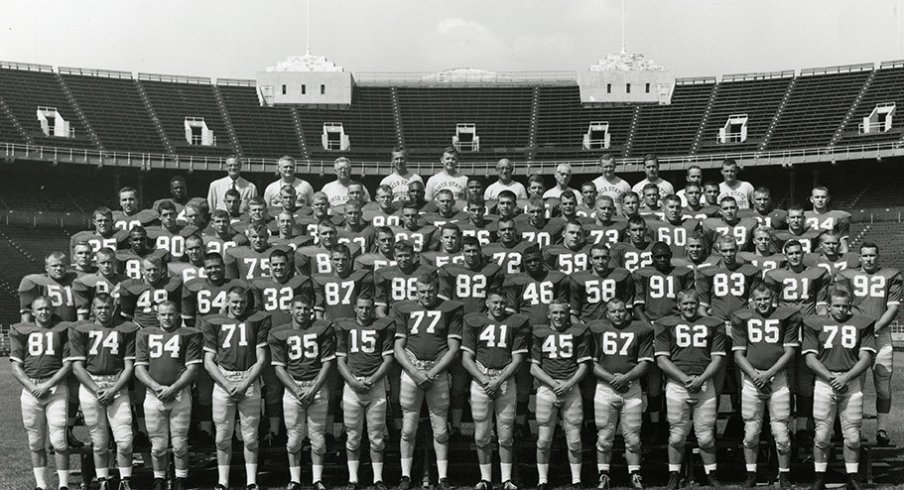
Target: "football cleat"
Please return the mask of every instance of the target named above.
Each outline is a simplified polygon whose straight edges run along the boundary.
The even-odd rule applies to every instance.
[[[106,479],[99,479],[98,481],[98,485],[97,490],[111,490],[110,486],[110,482],[109,478],[104,478]]]
[[[259,488],[257,484],[255,483],[251,483],[253,484],[249,484],[245,487],[246,489],[247,490],[258,490]]]
[[[153,485],[152,489],[155,490],[167,490],[166,487],[166,483],[165,479],[161,478],[155,478],[153,481]]]
[[[502,490],[520,490],[520,487],[511,480],[509,480],[503,483],[503,485]]]
[[[778,476],[778,484],[779,488],[788,489],[793,488],[793,483],[790,479],[789,472],[780,472]]]
[[[632,489],[637,490],[643,490],[643,486],[642,479],[641,475],[637,472],[633,472],[630,476],[630,485]]]
[[[756,473],[754,472],[747,472],[747,475],[745,480],[743,486],[747,488],[754,488],[756,485]]]
[[[215,485],[214,489],[217,490],[227,490],[227,488],[223,485],[218,483],[218,484]]]
[[[549,485],[549,484],[545,482],[537,485],[536,490],[550,490]]]
[[[666,488],[670,490],[675,490],[682,487],[681,483],[682,483],[680,474],[677,472],[670,472],[670,477],[668,482]]]
[[[610,487],[610,478],[607,472],[600,472],[599,474],[598,483],[596,488],[600,490],[608,490]]]
[[[298,482],[291,481],[288,485],[286,489],[287,490],[301,490],[302,488],[301,484]]]
[[[411,488],[411,480],[409,476],[402,476],[400,479],[399,485],[398,486],[398,490],[410,490]]]
[[[824,473],[820,472],[815,474],[814,482],[810,488],[812,490],[825,490],[826,488],[824,481]]]
[[[345,490],[359,490],[360,486],[358,482],[350,482],[346,485]]]
[[[711,473],[705,475],[705,481],[707,485],[716,488],[722,488],[723,485],[721,483],[715,476],[715,475]]]
[[[885,429],[879,429],[876,434],[876,444],[880,446],[890,446],[891,442],[887,432]]]
[[[373,483],[375,484],[373,485],[375,490],[388,490],[388,486],[382,481],[378,481]]]
[[[856,476],[849,474],[848,479],[846,485],[846,490],[861,490],[862,486]]]
[[[121,480],[119,486],[119,490],[132,490],[131,481],[130,479],[126,478]]]
[[[186,479],[184,478],[176,478],[173,483],[171,490],[186,490],[187,486]]]
[[[474,490],[492,490],[492,486],[489,482],[485,480],[481,480],[481,481],[477,483],[474,487]]]
[[[440,478],[435,488],[437,490],[450,490],[450,486],[448,482],[447,478]]]
[[[326,490],[326,488],[322,481],[318,481],[314,483],[313,484],[313,488],[316,490]]]

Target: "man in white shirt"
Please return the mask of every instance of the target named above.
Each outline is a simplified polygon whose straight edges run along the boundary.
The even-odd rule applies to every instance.
[[[610,153],[605,153],[600,158],[599,163],[601,175],[592,181],[596,187],[598,196],[606,195],[611,197],[615,203],[620,204],[626,192],[631,191],[631,187],[626,181],[615,174],[616,164],[614,155]]]
[[[334,169],[337,175],[337,179],[324,185],[321,191],[328,197],[329,205],[332,208],[346,204],[349,200],[349,185],[356,181],[351,180],[351,163],[349,159],[345,157],[338,157],[334,163]],[[363,203],[370,202],[371,197],[366,188],[363,188],[364,192],[364,196]]]
[[[407,161],[408,155],[407,150],[400,147],[395,147],[391,153],[391,160],[393,167],[393,172],[381,180],[380,185],[387,185],[392,189],[393,197],[393,201],[401,201],[407,199],[409,183],[413,181],[424,182],[418,174],[411,172],[407,169]]]
[[[644,170],[646,178],[634,185],[631,189],[639,195],[643,195],[643,189],[646,184],[651,183],[655,184],[659,189],[659,195],[664,196],[671,195],[675,193],[674,189],[671,183],[659,177],[659,169],[658,156],[651,154],[644,155]]]
[[[739,210],[752,208],[754,188],[749,182],[737,179],[739,168],[737,162],[730,158],[723,161],[721,173],[723,177],[723,182],[719,184],[719,202],[726,197],[733,197],[737,202]]]
[[[244,178],[240,176],[241,169],[242,165],[240,160],[234,156],[228,156],[224,165],[228,176],[212,181],[210,185],[207,200],[211,210],[221,209],[226,210],[225,199],[225,193],[230,189],[234,189],[240,194],[242,202],[241,209],[246,210],[250,199],[258,195],[257,190],[255,185]]]
[[[556,185],[543,193],[543,199],[558,199],[564,191],[571,191],[577,195],[578,191],[568,186],[572,175],[572,167],[568,164],[559,164],[556,169],[555,175]]]
[[[444,150],[440,161],[444,169],[429,178],[425,186],[425,197],[426,201],[431,202],[439,191],[444,189],[448,189],[452,191],[456,200],[465,200],[468,178],[464,175],[458,172],[458,151],[453,147],[449,147]]]
[[[271,183],[265,188],[264,195],[264,199],[268,206],[273,207],[280,206],[281,201],[280,196],[280,190],[285,185],[291,185],[296,191],[296,198],[298,206],[310,205],[310,201],[314,191],[310,183],[296,176],[296,160],[291,156],[286,155],[281,157],[278,162],[279,179]]]
[[[527,194],[525,186],[513,179],[514,165],[508,158],[502,158],[497,163],[496,168],[498,180],[486,188],[483,197],[485,201],[493,201],[497,200],[499,193],[505,190],[509,190],[515,194],[517,199],[527,199]]]
[[[696,164],[691,166],[686,169],[686,184],[693,183],[700,185],[702,190],[702,181],[703,177],[702,168]],[[681,204],[682,208],[687,207],[688,203],[685,193],[685,189],[683,188],[678,190],[676,194],[681,200]]]

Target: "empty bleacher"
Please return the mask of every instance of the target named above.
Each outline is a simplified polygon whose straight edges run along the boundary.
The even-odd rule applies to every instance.
[[[94,144],[81,122],[75,109],[67,98],[50,66],[15,64],[0,64],[0,95],[15,118],[36,144],[74,148],[95,148]],[[37,116],[38,107],[53,107],[68,122],[73,133],[73,138],[54,137],[45,135]],[[0,117],[0,133],[6,135],[8,131],[14,131],[13,127],[3,128],[4,118]]]
[[[101,144],[105,149],[126,152],[141,152],[161,154],[166,151],[131,74],[126,72],[113,72],[60,68],[60,72],[65,83],[96,133]]]
[[[784,95],[793,78],[793,71],[784,73],[744,76],[729,76],[723,77],[702,134],[698,153],[709,153],[747,151],[755,150],[764,137],[778,110]],[[747,114],[747,140],[743,142],[722,144],[718,140],[719,130],[725,126],[730,115]]]
[[[904,62],[898,62],[893,64],[885,65],[877,71],[870,85],[844,129],[841,144],[862,144],[897,140],[901,138],[903,132],[900,123],[887,132],[878,132],[867,134],[859,134],[859,126],[863,121],[863,117],[869,117],[878,104],[895,103],[896,107],[895,121],[900,121],[899,116],[904,110]]]
[[[3,111],[0,111],[0,141],[9,143],[24,144],[27,142],[16,128],[12,121],[7,116]],[[3,100],[3,95],[0,95],[0,100]]]
[[[641,107],[629,154],[633,157],[640,157],[649,152],[660,156],[689,154],[713,91],[716,85],[715,79],[703,78],[676,82],[670,105],[654,105]]]
[[[226,156],[234,151],[233,146],[211,85],[208,79],[146,75],[140,75],[139,80],[164,130],[176,153],[182,155],[217,156]],[[195,117],[202,118],[209,129],[214,132],[216,139],[216,146],[203,146],[199,144],[191,144],[186,138],[185,117]]]
[[[398,142],[390,87],[363,87],[353,87],[351,106],[332,106],[328,107],[308,105],[297,108],[306,144],[311,155],[315,157],[332,158],[342,155],[357,157],[375,156],[382,159],[388,159],[389,152]],[[342,123],[345,134],[349,136],[350,153],[325,150],[322,143],[323,123]]]
[[[840,125],[870,74],[872,65],[814,70],[803,70],[791,92],[788,102],[778,120],[771,138],[766,146],[766,150],[796,149],[827,146],[831,140],[835,130]]]
[[[635,105],[605,106],[585,106],[581,104],[579,88],[575,86],[547,87],[539,87],[539,102],[537,118],[537,147],[539,158],[585,158],[602,153],[603,150],[584,150],[582,146],[584,137],[591,122],[609,122],[610,151],[619,156],[627,141],[633,116],[635,109]]]
[[[277,158],[286,154],[296,156],[302,155],[302,149],[294,124],[290,107],[261,107],[253,80],[249,84],[224,84],[218,81],[218,88],[228,112],[236,137],[245,157],[254,158]]]

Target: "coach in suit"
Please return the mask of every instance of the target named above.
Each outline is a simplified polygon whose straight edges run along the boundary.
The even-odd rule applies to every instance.
[[[244,178],[240,176],[241,168],[242,164],[236,156],[231,156],[226,159],[225,166],[227,173],[225,177],[212,181],[210,185],[207,199],[211,210],[226,209],[225,200],[225,195],[228,190],[235,189],[241,196],[243,210],[247,209],[250,199],[258,195],[257,189],[255,185]]]

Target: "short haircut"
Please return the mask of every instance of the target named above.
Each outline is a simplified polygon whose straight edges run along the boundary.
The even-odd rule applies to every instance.
[[[391,227],[387,226],[378,226],[380,227],[376,227],[375,232],[376,235],[386,234],[390,235],[394,237],[395,235]]]
[[[446,230],[451,230],[455,232],[460,236],[462,235],[462,231],[461,229],[457,224],[453,223],[446,223],[441,226],[440,230],[441,236]]]
[[[262,196],[255,196],[249,199],[249,206],[254,205],[259,205],[267,207],[266,206],[266,202]]]
[[[392,188],[388,185],[381,185],[376,188],[376,192],[380,192],[387,193],[391,195],[393,194],[393,192]]]
[[[351,257],[351,252],[348,246],[344,244],[337,244],[330,253],[331,256],[337,253],[347,257]]]
[[[250,236],[252,232],[259,235],[263,235],[269,238],[269,231],[267,227],[264,223],[258,222],[251,225],[246,231],[246,235]]]
[[[736,246],[737,246],[737,241],[736,243],[735,238],[729,235],[721,235],[716,241],[717,245],[720,249],[723,244],[730,244]]]
[[[110,247],[104,247],[100,249],[95,253],[96,258],[97,257],[104,256],[104,257],[113,258],[115,261],[116,256],[115,254],[115,250]]]
[[[544,180],[542,176],[538,174],[532,174],[528,179],[528,184],[535,183],[539,183],[545,186]]]
[[[118,195],[121,195],[120,196],[125,193],[131,192],[136,194],[136,197],[138,192],[135,188],[134,188],[130,186],[124,186],[119,190]]]
[[[639,216],[632,216],[632,217],[628,219],[628,228],[632,225],[640,225],[644,227],[646,227],[646,222],[643,217]]]
[[[99,207],[94,210],[92,215],[92,219],[95,219],[99,215],[110,218],[112,221],[112,210],[107,207]]]
[[[720,206],[724,203],[729,201],[733,203],[737,204],[737,200],[734,197],[730,196],[725,196],[718,200],[720,201],[719,202]]]
[[[658,194],[659,188],[656,184],[652,183],[648,183],[643,186],[642,191],[645,194],[647,190],[656,190]]]
[[[692,299],[699,302],[699,299],[695,289],[690,288],[679,291],[677,294],[677,298],[678,302],[680,302],[685,299]]]
[[[757,193],[765,195],[771,197],[771,191],[768,187],[764,186],[758,186],[754,191],[754,193]]]
[[[459,152],[458,151],[455,147],[450,146],[443,149],[442,154],[448,154],[456,156],[458,156]]]
[[[270,253],[269,259],[271,260],[271,261],[276,258],[280,258],[288,260],[288,255],[283,249],[277,248]]]
[[[512,199],[510,200],[516,201],[517,197],[515,193],[507,189],[500,192],[497,197],[497,201],[502,199],[503,198]]]
[[[610,253],[610,249],[608,245],[605,243],[601,241],[601,242],[596,243],[591,246],[591,251],[596,250],[603,250],[607,252],[607,254]]]
[[[601,155],[599,159],[600,162],[610,161],[614,162],[615,158],[613,154],[609,152],[606,152]]]
[[[561,201],[566,198],[571,199],[577,201],[577,197],[573,191],[571,190],[566,190],[560,194],[559,200]]]
[[[247,290],[245,287],[241,286],[233,286],[227,291],[227,295],[237,294],[243,297],[247,296]]]
[[[681,199],[677,195],[671,194],[662,198],[663,205],[664,204],[671,202],[676,203],[680,205],[681,203]]]
[[[454,193],[449,189],[442,189],[436,193],[437,197],[441,195],[447,195],[453,199],[454,201]]]
[[[158,213],[162,214],[164,210],[173,212],[177,212],[177,209],[174,203],[170,199],[165,199],[158,204],[157,209]]]
[[[774,290],[765,282],[759,282],[753,289],[751,292],[751,297],[753,293],[766,293],[770,295],[770,296],[774,295]]]
[[[875,249],[877,254],[879,253],[879,247],[876,243],[867,241],[865,241],[860,245],[859,249],[862,254],[863,249],[871,248]]]
[[[224,197],[233,197],[239,199],[241,198],[241,194],[235,189],[229,189],[225,192]]]
[[[45,265],[51,260],[60,260],[65,263],[67,256],[64,252],[58,251],[54,251],[46,255],[44,259]]]
[[[650,153],[643,155],[643,162],[645,163],[648,161],[652,161],[656,163],[657,165],[659,164],[657,155]]]
[[[474,236],[464,236],[462,240],[462,247],[469,246],[475,246],[479,248],[481,247],[480,241]]]
[[[328,202],[329,201],[329,197],[323,192],[322,191],[318,191],[313,194],[311,199],[312,203],[317,201],[324,200]]]
[[[403,147],[399,146],[395,146],[391,151],[391,154],[395,154],[400,153],[404,155],[406,158],[408,155],[408,150]]]
[[[787,253],[789,248],[796,247],[803,249],[802,243],[799,240],[793,239],[786,241],[785,243],[782,248],[783,248],[783,253]]]
[[[174,312],[179,310],[178,306],[176,302],[171,300],[165,300],[157,304],[157,311],[159,312],[160,309],[164,307],[169,307],[173,308]]]
[[[92,303],[113,304],[114,300],[113,296],[108,293],[102,292],[96,294]]]
[[[727,159],[723,160],[722,165],[723,167],[730,166],[738,166],[738,164],[736,160],[732,158],[725,158]]]
[[[280,193],[286,192],[292,194],[297,194],[297,190],[291,185],[289,184],[285,184],[280,187]]]
[[[186,183],[186,179],[181,175],[176,175],[172,177],[171,178],[169,182],[171,184],[179,182]]]
[[[418,275],[417,280],[417,284],[430,285],[434,285],[438,284],[439,279],[436,270],[432,270]]]
[[[406,253],[404,252],[412,253],[414,250],[413,244],[408,240],[399,240],[394,243],[393,248],[396,253]]]
[[[296,162],[295,158],[289,155],[282,155],[278,160],[279,162],[286,161],[291,163],[295,166]]]

